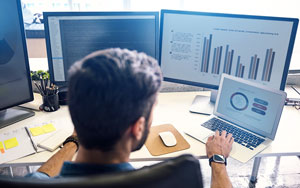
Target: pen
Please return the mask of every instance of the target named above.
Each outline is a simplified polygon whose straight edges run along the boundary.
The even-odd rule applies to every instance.
[[[46,78],[45,81],[45,88],[47,88],[48,84],[48,78]]]
[[[40,82],[43,93],[45,90],[44,85],[44,81],[42,76],[40,76]]]
[[[25,129],[31,141],[35,151],[37,152],[37,148],[38,149],[36,145],[34,143],[31,136],[29,131],[27,127],[25,127]]]

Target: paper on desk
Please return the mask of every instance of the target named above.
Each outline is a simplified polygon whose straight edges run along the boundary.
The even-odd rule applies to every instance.
[[[26,126],[30,131],[31,137],[33,141],[36,146],[42,141],[52,136],[58,129],[54,121],[49,121],[51,122],[45,122],[31,125],[27,126]],[[37,152],[41,152],[46,150],[45,149],[38,147],[37,148]]]
[[[0,164],[14,160],[15,160],[22,157],[35,153],[35,151],[30,139],[24,127],[20,129],[14,130],[2,133],[0,133]]]

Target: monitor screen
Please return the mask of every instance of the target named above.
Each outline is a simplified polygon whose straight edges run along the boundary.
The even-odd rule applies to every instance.
[[[272,88],[284,90],[298,24],[298,19],[256,16],[225,14],[193,12],[183,11],[161,10],[161,16],[160,63],[165,80],[180,83],[215,89],[218,89],[221,74],[223,73],[239,77],[266,85]]]
[[[20,2],[19,0],[10,0],[8,1],[1,1],[0,12],[0,111],[29,101],[33,100],[33,96],[30,75],[27,51],[25,40],[24,27]]]
[[[110,48],[126,48],[131,50],[135,50],[139,52],[143,52],[157,59],[158,59],[158,37],[159,35],[158,12],[48,12],[44,14],[47,51],[49,65],[49,69],[52,81],[57,84],[63,83],[67,81],[67,72],[71,65],[76,61],[95,51]]]

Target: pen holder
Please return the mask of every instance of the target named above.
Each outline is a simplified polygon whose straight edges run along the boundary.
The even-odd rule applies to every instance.
[[[46,111],[47,112],[53,112],[59,109],[60,108],[59,104],[59,100],[58,93],[55,93],[57,94],[43,96],[43,101],[42,110]]]

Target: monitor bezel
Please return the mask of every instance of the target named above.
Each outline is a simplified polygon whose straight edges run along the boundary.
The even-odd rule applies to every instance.
[[[31,79],[30,72],[30,68],[29,63],[27,46],[25,37],[25,33],[23,17],[21,6],[21,0],[16,0],[17,11],[21,37],[23,48],[24,59],[26,71],[26,77],[27,75],[29,93],[30,97],[27,99],[22,100],[14,103],[5,107],[0,108],[0,111],[2,111],[10,108],[16,106],[32,101],[33,101],[34,98],[33,93]]]
[[[198,12],[193,11],[171,10],[163,9],[161,10],[160,19],[160,34],[159,47],[160,51],[159,56],[159,63],[160,67],[162,63],[161,58],[162,54],[161,54],[163,38],[164,15],[167,14],[173,14],[194,15],[207,16],[224,17],[235,18],[256,19],[263,20],[284,21],[291,22],[293,23],[287,54],[284,68],[281,82],[280,87],[279,89],[284,91],[287,79],[292,54],[294,46],[299,19],[295,18],[276,17],[268,16],[248,15],[234,14],[220,13]],[[215,85],[204,83],[188,81],[179,79],[166,77],[164,75],[164,81],[167,81],[176,83],[189,85],[202,87],[212,89],[218,89],[220,85]]]
[[[155,18],[155,41],[156,39],[155,46],[155,57],[158,61],[160,51],[159,50],[159,32],[160,34],[159,27],[159,12],[157,11],[149,11],[145,12],[141,11],[127,11],[121,12],[117,11],[119,12],[43,12],[44,23],[44,27],[46,44],[48,63],[50,78],[51,83],[53,83],[60,86],[66,86],[68,81],[67,77],[66,76],[65,81],[55,81],[54,78],[54,74],[52,56],[50,40],[50,37],[48,20],[49,17],[60,16],[154,16]]]

